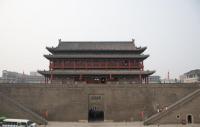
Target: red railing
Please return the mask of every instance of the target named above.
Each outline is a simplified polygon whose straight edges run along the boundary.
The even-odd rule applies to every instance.
[[[51,63],[50,61],[50,68],[53,69],[141,69],[143,68],[143,64],[142,62],[130,61],[126,62],[122,61],[117,60],[119,61],[55,61],[53,64],[53,62]]]

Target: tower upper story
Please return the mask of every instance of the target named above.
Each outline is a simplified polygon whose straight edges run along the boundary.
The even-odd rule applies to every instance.
[[[50,60],[58,58],[103,58],[130,58],[145,59],[150,56],[141,54],[148,48],[146,47],[136,47],[135,44],[134,40],[130,41],[61,41],[59,38],[59,43],[57,47],[46,47],[46,49],[52,54],[46,55],[44,55],[46,58]]]

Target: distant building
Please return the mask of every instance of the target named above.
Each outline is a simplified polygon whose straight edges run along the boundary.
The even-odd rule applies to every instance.
[[[2,74],[3,83],[24,83],[23,79],[24,81],[24,77],[25,75],[15,72],[4,70],[3,69]]]
[[[44,80],[45,82],[44,76],[41,75],[37,72],[30,72],[30,75],[26,76],[26,82],[29,83],[45,83]]]
[[[31,73],[30,71],[30,76],[40,76],[42,75],[37,72],[33,71]]]
[[[0,83],[3,83],[3,80],[0,76]]]
[[[161,83],[167,84],[180,83],[180,81],[175,78],[176,79],[161,79]]]
[[[200,83],[200,69],[195,69],[197,70],[192,70],[180,76],[180,79],[182,83]]]
[[[180,82],[183,83],[184,83],[184,79],[186,78],[186,75],[182,74],[184,75],[180,75],[179,79],[180,77]]]
[[[160,76],[149,76],[149,83],[153,83],[151,84],[156,83],[161,83],[161,81]]]
[[[39,74],[36,72],[31,72],[30,75],[29,75],[22,73],[15,72],[4,70],[2,72],[2,78],[0,79],[0,83],[44,83],[44,77]]]

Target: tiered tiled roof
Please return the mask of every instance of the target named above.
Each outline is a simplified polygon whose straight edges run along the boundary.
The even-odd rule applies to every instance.
[[[147,59],[145,58],[149,57],[149,55],[145,55],[131,54],[62,54],[64,55],[58,54],[60,55],[45,55],[43,56],[47,58],[47,59],[62,58],[132,58],[143,59]]]
[[[68,70],[61,70],[45,71],[39,71],[39,73],[46,75],[54,74],[61,75],[67,75],[65,74],[72,75],[88,75],[92,74],[97,75],[110,75],[108,74],[117,75],[136,75],[140,74],[145,75],[150,75],[154,73],[156,71],[148,71],[132,70],[101,70],[103,69],[99,70],[91,70],[87,69],[83,70],[78,69],[80,70],[66,69]]]
[[[59,43],[57,47],[45,47],[52,53],[62,51],[129,51],[141,53],[145,51],[147,47],[136,47],[134,43],[134,41],[95,41],[97,42],[89,41],[67,41],[67,42],[59,40]]]

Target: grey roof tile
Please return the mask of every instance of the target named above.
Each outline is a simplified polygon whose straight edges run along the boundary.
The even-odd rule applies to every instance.
[[[125,74],[132,75],[136,75],[140,74],[145,75],[150,75],[154,73],[156,71],[148,71],[132,70],[87,70],[89,69],[82,70],[84,69],[80,70],[80,69],[75,70],[71,69],[66,69],[68,70],[61,70],[45,71],[37,71],[41,74],[46,75],[50,75],[52,72],[52,74],[65,75],[67,74],[72,75],[88,74],[92,74],[96,75],[94,74],[98,75],[98,74],[102,75],[106,74],[105,75],[107,74],[118,75],[127,75]]]
[[[147,47],[140,48],[142,47],[136,47],[134,43],[135,42],[129,41],[71,41],[63,42],[65,41],[60,41],[57,47],[47,47],[48,50],[55,50],[59,51],[60,49],[60,51],[67,50],[125,50],[123,51],[130,50],[128,51],[135,50],[145,50],[146,48]]]
[[[62,58],[132,58],[147,59],[145,58],[149,57],[149,55],[145,55],[131,54],[64,54],[62,55],[45,55],[43,56],[47,58],[47,59]]]

